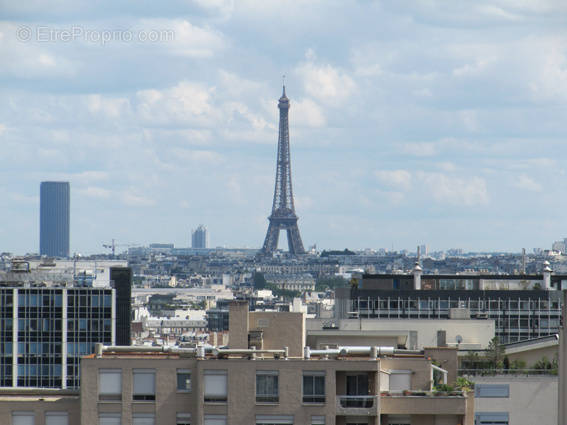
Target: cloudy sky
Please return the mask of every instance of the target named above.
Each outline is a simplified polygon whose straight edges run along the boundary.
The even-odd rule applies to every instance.
[[[211,245],[259,247],[264,240],[273,194],[277,138],[277,105],[283,73],[291,102],[290,131],[294,192],[300,229],[306,247],[316,243],[319,248],[412,248],[427,243],[431,249],[500,250],[520,251],[522,247],[547,247],[567,234],[567,7],[565,0],[393,1],[302,0],[286,1],[207,0],[139,1],[32,1],[0,0],[0,251],[37,252],[39,243],[39,183],[44,180],[66,180],[71,182],[71,251],[84,253],[103,252],[102,244],[114,238],[120,243],[172,242],[181,247],[190,245],[190,230],[203,222],[209,229]]]

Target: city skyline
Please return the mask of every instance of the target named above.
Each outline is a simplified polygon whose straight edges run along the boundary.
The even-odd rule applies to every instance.
[[[177,246],[187,246],[186,223],[205,223],[212,232],[210,246],[261,247],[272,195],[278,120],[276,107],[283,73],[291,102],[290,123],[296,208],[305,248],[315,244],[321,249],[413,248],[426,243],[432,251],[461,248],[467,251],[520,251],[522,247],[550,248],[552,243],[567,236],[564,174],[567,162],[565,110],[567,106],[565,7],[560,1],[495,1],[440,3],[297,2],[296,7],[270,2],[195,1],[159,7],[150,4],[93,6],[89,3],[60,2],[56,5],[5,3],[0,31],[0,53],[6,59],[0,67],[0,167],[4,184],[0,188],[0,249],[17,253],[35,252],[39,244],[39,181],[69,181],[73,187],[71,252],[90,253],[104,252],[102,244],[114,239],[121,243],[173,242]]]

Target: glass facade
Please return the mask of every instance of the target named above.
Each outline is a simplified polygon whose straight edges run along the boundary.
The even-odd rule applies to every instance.
[[[52,257],[68,257],[70,248],[70,187],[69,182],[42,182],[40,186],[40,255],[46,255]]]
[[[99,342],[109,345],[113,343],[113,329],[112,322],[113,296],[111,288],[64,288],[60,287],[32,288],[16,287],[18,288],[0,288],[0,387],[10,387],[79,388],[80,357],[94,352],[94,344]]]
[[[88,288],[69,288],[67,294],[67,313],[66,317],[67,325],[67,387],[73,388],[79,386],[80,370],[80,357],[93,353],[95,343],[100,342],[110,345],[112,341],[112,291],[108,289]]]
[[[406,291],[362,290],[352,294],[347,301],[347,310],[351,317],[388,319],[449,319],[451,308],[469,309],[471,319],[491,319],[495,321],[496,334],[502,343],[511,343],[559,333],[561,313],[561,291],[537,291],[533,290],[515,291],[511,290],[503,291],[453,290],[447,288],[442,290],[414,291]]]

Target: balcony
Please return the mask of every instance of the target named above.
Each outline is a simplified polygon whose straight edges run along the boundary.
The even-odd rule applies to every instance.
[[[354,396],[338,395],[336,397],[337,402],[336,411],[336,415],[358,415],[373,416],[377,415],[378,409],[378,397],[370,395],[358,395]]]
[[[393,394],[383,395],[380,401],[381,405],[380,414],[388,414],[451,414],[464,415],[466,411],[467,397],[464,393],[460,392],[444,393],[422,392],[413,391],[406,395],[400,394]]]

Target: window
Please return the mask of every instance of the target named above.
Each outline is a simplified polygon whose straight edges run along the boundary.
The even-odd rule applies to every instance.
[[[15,425],[34,425],[35,423],[35,416],[33,412],[12,412],[12,424]]]
[[[256,425],[281,425],[279,424],[288,425],[292,425],[294,419],[293,415],[256,415]]]
[[[405,390],[409,390],[411,387],[411,370],[391,370],[389,379],[390,391],[393,392],[400,392]]]
[[[411,421],[411,419],[410,415],[388,415],[388,425],[410,425]]]
[[[311,417],[311,425],[325,425],[325,416],[314,415],[312,416]]]
[[[177,369],[177,391],[182,392],[191,392],[191,371],[187,369]]]
[[[99,416],[99,425],[121,425],[121,417],[120,413],[100,413]]]
[[[510,390],[509,384],[475,384],[475,398],[508,398]]]
[[[99,400],[121,400],[122,396],[122,373],[121,369],[99,369]]]
[[[204,420],[204,425],[226,425],[227,421],[226,420],[226,416],[224,415],[205,415]]]
[[[205,370],[204,373],[204,402],[227,402],[227,370]]]
[[[176,425],[191,425],[191,413],[177,413],[176,418]]]
[[[303,403],[325,403],[325,372],[314,371],[312,372],[304,372],[303,379]]]
[[[45,417],[45,425],[68,425],[68,416],[67,412],[46,412]]]
[[[148,414],[135,413],[132,417],[133,421],[132,422],[133,425],[155,425],[155,415],[153,414]]]
[[[277,371],[256,371],[256,402],[260,402],[275,403],[279,402],[278,385],[278,380],[279,376]]]
[[[475,425],[509,425],[509,420],[507,412],[492,412],[480,413],[480,412],[475,414]]]
[[[142,401],[155,401],[155,370],[151,369],[133,369],[133,400]]]

